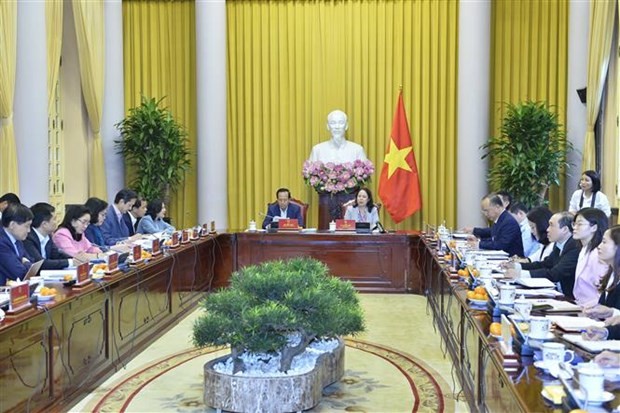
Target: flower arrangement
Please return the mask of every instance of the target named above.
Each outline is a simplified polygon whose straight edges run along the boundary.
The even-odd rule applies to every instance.
[[[305,161],[302,170],[302,174],[307,185],[312,186],[318,193],[329,193],[333,195],[339,193],[350,193],[355,192],[358,188],[366,185],[375,170],[373,163],[369,160],[362,160],[358,159],[353,162],[348,162],[340,164],[331,162],[325,163],[318,161]]]

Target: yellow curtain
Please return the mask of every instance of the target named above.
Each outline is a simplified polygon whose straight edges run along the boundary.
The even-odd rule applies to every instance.
[[[102,0],[75,0],[72,2],[73,8],[80,68],[80,73],[83,96],[89,117],[91,128],[93,132],[93,138],[89,146],[89,195],[105,199],[107,198],[105,166],[100,129],[104,92],[104,58],[105,54],[104,15],[104,4]]]
[[[309,187],[305,186],[301,174],[302,165],[314,144],[330,138],[326,128],[326,115],[333,109],[343,109],[349,116],[348,139],[362,145],[377,170],[370,186],[376,198],[378,182],[401,84],[420,178],[424,209],[396,227],[384,210],[381,218],[389,227],[401,229],[421,228],[423,222],[438,224],[444,219],[453,227],[456,222],[456,174],[458,1],[380,1],[362,0],[340,1],[280,1],[274,2],[242,0],[227,2],[228,120],[228,219],[230,228],[245,228],[250,219],[260,220],[267,203],[275,199],[275,190],[282,185],[288,187],[294,196],[310,203],[308,226],[317,226],[318,195]]]
[[[141,95],[159,99],[165,96],[163,104],[169,108],[177,121],[186,127],[189,137],[189,149],[191,153],[191,170],[186,173],[184,182],[172,195],[169,207],[169,214],[177,228],[188,227],[197,224],[196,137],[196,75],[195,2],[190,0],[178,1],[149,1],[132,0],[123,2],[123,39],[125,95],[125,110],[140,105]]]
[[[63,1],[59,0],[47,0],[45,5],[46,9],[46,33],[47,55],[47,73],[48,95],[48,108],[54,104],[55,96],[54,92],[59,75],[62,44],[63,18]]]
[[[0,195],[9,192],[19,193],[19,187],[17,157],[13,123],[13,103],[15,83],[16,57],[17,8],[17,2],[11,1],[0,1],[0,166]]]
[[[595,124],[599,113],[610,58],[612,54],[611,47],[615,15],[616,1],[590,1],[590,27],[587,84],[587,126],[583,154],[582,170],[596,170],[596,161],[594,131]]]
[[[491,48],[491,127],[490,134],[498,136],[505,110],[505,103],[515,103],[526,100],[545,101],[555,110],[561,123],[565,126],[566,112],[568,33],[568,18],[569,2],[564,0],[528,1],[497,0],[492,3],[491,32],[492,43]],[[550,209],[555,210],[566,209],[564,179],[559,188],[553,187],[549,190]]]

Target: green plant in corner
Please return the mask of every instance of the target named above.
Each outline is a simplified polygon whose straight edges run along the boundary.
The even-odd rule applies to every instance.
[[[187,147],[187,133],[183,126],[176,121],[168,109],[160,106],[163,98],[158,101],[142,96],[140,105],[130,109],[127,117],[115,125],[120,130],[121,139],[115,141],[118,153],[122,154],[127,165],[136,174],[128,185],[148,200],[159,198],[168,204],[171,191],[174,191],[183,180],[186,172],[190,167],[190,153]]]
[[[528,101],[515,104],[508,104],[501,128],[501,136],[491,138],[480,148],[487,151],[481,158],[490,157],[489,178],[492,187],[497,190],[501,189],[510,192],[514,198],[531,207],[545,204],[546,192],[551,185],[559,185],[562,170],[570,165],[566,160],[566,154],[573,149],[572,143],[566,140],[563,127],[558,120],[558,115],[550,110],[546,102],[537,102]]]

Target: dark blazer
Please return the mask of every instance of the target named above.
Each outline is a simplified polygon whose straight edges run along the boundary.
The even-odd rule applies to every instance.
[[[511,214],[505,210],[499,217],[496,223],[489,228],[474,228],[473,234],[480,239],[479,248],[489,250],[502,250],[506,252],[511,256],[516,255],[520,257],[524,257],[524,252],[520,226]]]
[[[551,254],[542,261],[522,264],[522,269],[528,270],[532,278],[546,278],[553,282],[560,282],[564,295],[569,298],[574,299],[573,290],[575,279],[575,272],[581,246],[579,242],[570,237],[566,242],[561,254],[557,246],[555,246]]]
[[[262,228],[266,228],[273,221],[273,217],[280,216],[280,210],[279,206],[277,202],[268,205],[267,213],[262,225]],[[303,218],[301,213],[301,209],[299,206],[289,202],[287,209],[287,218],[292,219],[297,219],[300,227],[304,225]]]
[[[599,300],[599,304],[603,305],[610,308],[620,309],[620,284],[613,289],[609,292],[601,294],[601,296]],[[620,340],[620,325],[615,325],[611,326],[608,326],[607,329],[609,333],[608,338],[610,340]]]
[[[129,237],[129,231],[127,227],[122,220],[119,222],[113,205],[110,205],[107,210],[107,215],[102,225],[101,226],[101,230],[105,244],[112,246],[117,244],[117,242],[122,241]]]
[[[101,230],[101,226],[91,224],[85,229],[84,234],[89,241],[103,251],[108,251],[109,247],[105,245],[105,242]]]
[[[30,267],[30,263],[23,263],[22,260],[24,257],[31,260],[24,247],[23,242],[19,241],[16,241],[19,254],[16,254],[14,246],[4,228],[0,227],[0,286],[5,286],[7,279],[15,280],[18,278],[22,279]]]
[[[122,215],[123,219],[123,220],[129,231],[129,236],[133,236],[136,232],[137,226],[140,220],[138,217],[135,226],[132,223],[131,218],[128,212]]]
[[[45,247],[47,257],[42,264],[41,269],[50,270],[68,268],[70,256],[60,251],[54,243],[51,236]],[[36,262],[43,259],[41,252],[41,246],[39,238],[34,229],[32,229],[24,242],[24,246],[29,256],[33,262]]]

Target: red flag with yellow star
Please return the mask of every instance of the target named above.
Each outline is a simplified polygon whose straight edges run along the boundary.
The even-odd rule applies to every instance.
[[[399,95],[396,111],[393,122],[390,141],[389,141],[380,176],[378,193],[385,207],[395,222],[399,223],[422,207],[422,201],[417,166],[411,140],[401,91]]]

